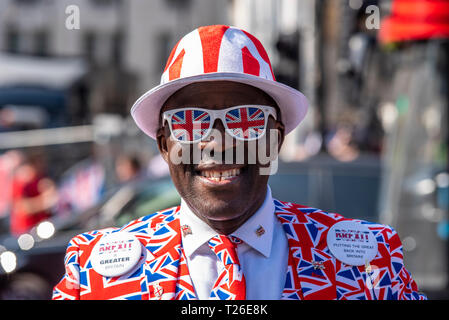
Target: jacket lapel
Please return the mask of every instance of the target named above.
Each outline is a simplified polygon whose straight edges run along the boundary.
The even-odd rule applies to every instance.
[[[289,207],[279,201],[275,201],[276,207],[276,215],[282,224],[288,240],[289,249],[288,268],[285,286],[282,294],[281,299],[306,300],[313,300],[336,299],[335,270],[333,259],[331,255],[317,248],[323,239],[323,229],[316,223],[302,214],[299,208]]]
[[[176,210],[172,215],[166,218],[164,222],[160,223],[150,237],[144,239],[140,239],[146,250],[147,257],[144,266],[144,278],[143,276],[141,287],[147,291],[149,299],[166,300],[177,300],[196,299],[193,285],[187,268],[186,259],[182,246],[180,222],[175,214],[180,210]]]

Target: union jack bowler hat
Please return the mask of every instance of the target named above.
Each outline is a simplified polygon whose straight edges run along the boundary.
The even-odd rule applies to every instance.
[[[169,57],[161,78],[161,83],[141,96],[134,104],[131,110],[131,114],[139,128],[152,138],[156,140],[156,135],[159,125],[159,116],[161,107],[170,96],[180,89],[192,83],[208,81],[230,81],[242,83],[261,89],[273,98],[281,110],[281,118],[284,125],[286,134],[292,131],[305,117],[308,107],[307,99],[302,93],[282,83],[276,82],[268,55],[259,40],[247,32],[238,28],[223,25],[202,26],[184,36],[174,47]]]

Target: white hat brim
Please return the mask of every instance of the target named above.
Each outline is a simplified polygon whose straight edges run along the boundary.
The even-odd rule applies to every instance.
[[[307,98],[300,92],[288,86],[278,82],[247,74],[241,73],[237,73],[215,72],[181,78],[157,86],[143,94],[134,104],[131,109],[131,114],[139,128],[151,138],[155,139],[159,125],[160,109],[168,98],[178,90],[190,84],[199,82],[210,81],[230,81],[242,83],[253,86],[262,90],[272,97],[279,107],[281,111],[282,122],[285,127],[285,134],[291,132],[304,118],[307,112],[308,106]]]

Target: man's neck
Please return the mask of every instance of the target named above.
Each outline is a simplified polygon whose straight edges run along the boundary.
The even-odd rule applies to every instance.
[[[194,214],[200,219],[204,221],[207,224],[219,234],[227,235],[231,234],[235,231],[241,226],[250,218],[254,215],[264,202],[266,197],[266,193],[261,193],[259,197],[241,214],[237,218],[225,220],[218,220],[208,219],[207,215],[203,215],[194,208],[186,201],[186,203]]]

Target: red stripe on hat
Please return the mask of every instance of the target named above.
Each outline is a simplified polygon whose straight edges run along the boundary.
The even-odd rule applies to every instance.
[[[244,73],[251,74],[258,76],[259,76],[260,72],[260,65],[256,58],[252,55],[246,46],[242,49],[242,55],[243,69]]]
[[[169,70],[169,81],[174,79],[178,79],[180,76],[182,65],[183,59],[185,52],[184,48],[179,54],[176,59],[170,67]]]
[[[176,52],[176,50],[181,40],[179,40],[174,47],[171,52],[168,58],[166,65],[164,69],[164,73],[167,70],[171,63],[173,59]]]
[[[251,34],[243,30],[242,30],[245,34],[248,38],[249,37],[256,47],[258,51],[259,54],[262,58],[269,66],[273,79],[274,81],[275,79],[275,78],[271,65],[269,57],[263,46],[258,39]]]
[[[217,72],[218,67],[218,63],[220,48],[222,41],[223,35],[230,26],[219,25],[215,26],[198,27],[198,30],[201,41],[203,53],[203,57],[204,73]]]

